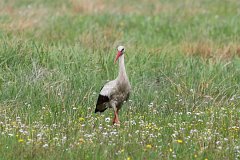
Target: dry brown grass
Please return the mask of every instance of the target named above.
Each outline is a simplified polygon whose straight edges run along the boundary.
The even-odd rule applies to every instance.
[[[201,3],[197,1],[193,3],[194,2],[186,0],[179,2],[174,2],[174,6],[172,3],[155,0],[135,0],[131,1],[125,0],[120,1],[112,0],[68,0],[61,4],[61,1],[58,6],[55,6],[54,10],[58,12],[65,12],[70,10],[74,13],[89,14],[106,13],[127,14],[150,15],[157,15],[163,13],[173,13],[177,12],[186,15],[191,15],[201,13],[205,13],[206,11],[201,5]],[[11,1],[0,1],[0,14],[6,12],[11,14],[15,12],[15,11],[19,9],[13,7],[15,0]],[[46,8],[50,9],[50,6],[46,5],[38,8],[36,6],[34,7],[29,6],[21,9],[28,11],[32,9],[36,9],[36,13],[39,9],[41,14],[41,9]]]
[[[49,6],[30,5],[23,7],[18,7],[14,6],[14,1],[0,2],[0,16],[8,16],[9,20],[1,24],[0,23],[0,28],[7,31],[19,31],[19,32],[30,29],[34,29],[39,28],[46,23],[47,18],[54,16],[66,14],[97,14],[101,13],[120,14],[126,14],[149,15],[157,15],[166,13],[171,14],[177,12],[180,8],[182,16],[189,15],[193,15],[197,14],[203,11],[198,3],[193,4],[186,1],[182,3],[178,3],[174,6],[170,3],[165,2],[165,3],[159,1],[153,0],[147,0],[133,1],[129,2],[125,0],[120,2],[113,0],[70,0],[65,3],[54,8],[52,8]]]
[[[37,7],[19,8],[15,8],[10,5],[6,5],[1,7],[0,15],[3,15],[8,17],[10,19],[6,23],[0,24],[0,27],[5,30],[10,31],[22,31],[26,29],[41,27],[41,26],[44,22],[45,18],[48,16],[49,12],[50,11],[46,8],[41,7],[35,8]]]
[[[233,58],[235,56],[240,56],[240,44],[238,43],[231,43],[223,45],[216,45],[214,42],[210,41],[200,41],[198,42],[184,42],[181,44],[180,45],[182,52],[189,56],[200,56],[204,58],[211,58],[225,60],[229,60]]]
[[[194,11],[199,11],[200,7],[191,5],[189,10],[189,7],[187,1],[185,6],[182,6],[182,3],[178,3],[174,6],[170,3],[163,3],[159,1],[153,0],[148,0],[128,1],[121,1],[121,2],[113,0],[90,0],[92,1],[86,0],[70,0],[70,5],[71,3],[72,10],[74,13],[89,14],[105,13],[120,14],[127,14],[148,15],[157,15],[163,13],[171,13],[175,12],[180,8],[181,10]]]
[[[87,48],[96,49],[103,48],[105,49],[114,47],[112,46],[117,43],[117,41],[121,40],[123,36],[123,33],[118,31],[117,31],[115,27],[108,26],[104,26],[106,27],[100,28],[99,27],[97,32],[84,32],[84,33],[80,35],[79,40],[81,44],[82,45]]]
[[[85,0],[70,0],[70,3],[72,7],[73,11],[73,12],[80,13],[97,13],[102,11],[106,9],[106,5],[103,0],[91,0],[93,1]]]
[[[21,32],[27,30],[35,29],[40,28],[44,25],[47,25],[49,17],[57,16],[61,15],[66,14],[67,10],[66,5],[64,5],[54,8],[42,5],[30,5],[19,7],[14,6],[14,1],[10,1],[6,3],[0,1],[0,16],[7,17],[7,20],[0,24],[0,28],[6,31],[13,32]]]
[[[213,44],[210,42],[205,42],[201,41],[199,42],[194,42],[196,43],[190,42],[184,42],[181,46],[183,53],[187,54],[188,55],[199,55],[205,58],[213,56],[212,55]]]

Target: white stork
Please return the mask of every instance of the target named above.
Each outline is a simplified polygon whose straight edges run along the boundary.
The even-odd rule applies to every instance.
[[[95,113],[99,112],[103,112],[108,108],[113,108],[114,112],[114,116],[113,123],[114,125],[115,123],[119,125],[120,123],[118,115],[118,113],[124,101],[125,101],[129,98],[131,87],[128,78],[125,68],[124,59],[124,54],[125,50],[123,46],[118,46],[117,50],[118,52],[115,59],[114,63],[116,63],[117,60],[119,60],[119,72],[118,77],[114,80],[110,81],[103,86],[100,92],[97,102],[96,106]]]

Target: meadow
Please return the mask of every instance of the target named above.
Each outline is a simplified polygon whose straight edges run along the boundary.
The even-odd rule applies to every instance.
[[[128,160],[149,159],[183,159],[212,160],[216,159],[235,160],[240,159],[240,0],[234,0],[170,0],[134,0],[130,1],[102,0],[9,0],[0,0],[0,156],[0,160],[21,159],[94,159],[101,160],[110,159]],[[118,65],[113,64],[117,45],[124,45],[126,49],[126,67],[132,90],[129,101],[124,104],[120,112],[121,127],[112,125],[113,112],[110,108],[102,114],[94,114],[96,102],[100,89],[104,83],[115,78],[118,73]]]

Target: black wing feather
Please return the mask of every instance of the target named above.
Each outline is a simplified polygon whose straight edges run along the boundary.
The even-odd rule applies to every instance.
[[[99,95],[96,106],[95,113],[100,112],[104,112],[107,108],[104,104],[107,102],[109,102],[109,98],[110,97],[106,96],[99,94]]]

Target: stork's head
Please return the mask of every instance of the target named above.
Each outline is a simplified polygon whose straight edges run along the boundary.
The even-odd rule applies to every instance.
[[[115,64],[118,59],[120,57],[124,54],[125,50],[124,46],[118,46],[117,49],[118,52],[115,59],[115,60],[114,62]]]

